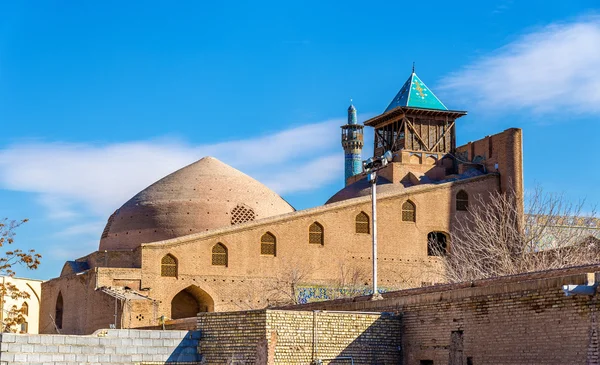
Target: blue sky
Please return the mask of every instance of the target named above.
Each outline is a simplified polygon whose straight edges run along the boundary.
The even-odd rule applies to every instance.
[[[45,279],[58,275],[65,260],[76,258],[95,250],[107,217],[131,196],[159,178],[206,155],[212,155],[253,176],[279,192],[298,209],[320,205],[343,185],[343,157],[338,134],[351,97],[362,120],[382,112],[408,77],[414,60],[419,76],[449,108],[470,111],[457,125],[457,138],[459,145],[511,127],[523,127],[526,189],[539,184],[547,191],[563,193],[571,200],[586,199],[589,208],[600,202],[597,183],[600,173],[595,161],[600,123],[600,20],[597,1],[580,1],[340,2],[175,2],[70,2],[0,2],[0,217],[31,219],[17,233],[18,246],[37,249],[45,258],[37,272],[18,271],[18,275]]]

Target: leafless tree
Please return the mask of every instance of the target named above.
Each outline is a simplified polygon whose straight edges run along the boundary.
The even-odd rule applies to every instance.
[[[584,202],[572,203],[568,202],[564,195],[545,193],[541,188],[537,187],[525,196],[523,213],[521,199],[513,190],[505,193],[496,192],[472,197],[464,216],[456,215],[448,248],[433,239],[429,243],[429,248],[434,256],[439,256],[442,262],[440,275],[450,282],[469,281],[484,278],[559,268],[600,262],[600,220],[596,218],[595,210],[588,212],[583,212]]]
[[[289,262],[283,265],[284,269],[275,277],[271,285],[267,289],[265,293],[268,302],[268,306],[275,306],[299,304],[297,292],[300,284],[304,282],[308,275],[308,269],[297,263],[293,262]]]
[[[5,249],[3,253],[0,253],[0,276],[13,277],[16,273],[13,268],[17,265],[21,265],[28,269],[37,269],[40,263],[41,256],[33,250],[24,251],[20,249],[7,249],[7,246],[14,245],[15,229],[27,221],[27,219],[19,221],[5,219],[0,220],[0,246]],[[18,326],[26,321],[25,308],[14,305],[7,307],[4,305],[8,297],[14,300],[23,299],[27,299],[30,297],[28,293],[21,290],[8,280],[3,280],[0,284],[0,301],[2,313],[2,332],[16,332]]]
[[[349,263],[345,260],[343,260],[338,263],[339,272],[338,273],[339,277],[336,284],[331,286],[332,295],[332,299],[353,297],[365,294],[365,290],[369,288],[368,283],[367,285],[369,275],[365,269]]]

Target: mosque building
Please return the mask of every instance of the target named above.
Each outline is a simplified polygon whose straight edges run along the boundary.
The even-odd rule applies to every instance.
[[[379,172],[377,202],[379,287],[385,291],[440,283],[439,249],[453,250],[449,233],[456,222],[465,218],[470,208],[489,192],[513,190],[520,196],[523,190],[521,130],[515,128],[456,147],[456,125],[467,112],[448,109],[419,78],[414,71],[382,114],[358,125],[356,109],[352,104],[348,110],[348,123],[342,127],[342,145],[345,155],[345,186],[321,206],[298,211],[277,194],[258,181],[212,157],[205,157],[157,181],[127,201],[109,217],[100,238],[98,251],[65,263],[60,276],[41,284],[40,333],[87,334],[101,328],[131,328],[153,326],[165,318],[173,319],[194,317],[198,312],[256,309],[290,302],[301,303],[367,292],[371,284],[371,206],[369,184],[362,174],[361,159],[364,126],[374,129],[374,155],[379,156],[390,150],[394,160]]]

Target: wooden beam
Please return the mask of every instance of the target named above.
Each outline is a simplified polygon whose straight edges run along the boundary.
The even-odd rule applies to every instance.
[[[432,150],[434,150],[437,146],[444,138],[446,134],[447,134],[449,130],[451,130],[455,123],[453,120],[449,128],[446,128],[443,134],[438,140],[434,146],[433,145]]]
[[[418,140],[427,151],[431,152],[431,149],[426,145],[421,137],[412,124],[407,118],[402,118],[405,119],[407,124],[414,134]]]

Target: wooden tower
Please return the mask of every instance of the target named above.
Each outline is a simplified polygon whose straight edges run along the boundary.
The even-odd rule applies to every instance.
[[[389,150],[395,153],[399,151],[428,153],[437,155],[454,154],[456,146],[455,133],[455,120],[467,114],[463,111],[453,111],[448,109],[419,78],[413,70],[408,79],[383,113],[365,122],[365,126],[374,127],[374,156],[381,156],[385,151]]]

